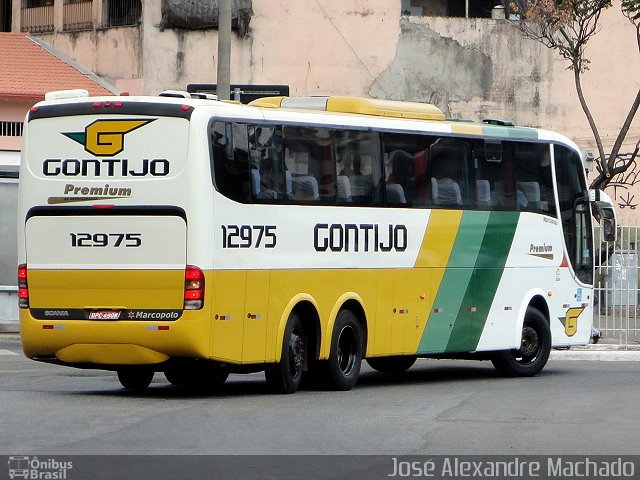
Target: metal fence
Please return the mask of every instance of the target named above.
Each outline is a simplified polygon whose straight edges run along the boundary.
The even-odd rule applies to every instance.
[[[66,31],[88,30],[93,28],[93,0],[65,0],[63,7],[63,29]]]
[[[53,1],[44,3],[34,2],[35,6],[31,6],[31,3],[23,4],[21,11],[21,31],[33,33],[45,33],[54,31],[54,12]]]
[[[618,226],[618,238],[615,244],[606,242],[600,244],[601,231],[596,228],[596,246],[602,245],[599,251],[596,247],[595,269],[594,327],[600,330],[604,340],[626,346],[640,344],[639,295],[638,281],[639,269],[638,252],[637,248],[640,237],[640,226]]]

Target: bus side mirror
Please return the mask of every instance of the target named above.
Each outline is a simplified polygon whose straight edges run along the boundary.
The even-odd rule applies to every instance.
[[[615,208],[612,200],[604,191],[598,190],[591,190],[589,191],[593,214],[596,219],[602,228],[603,235],[602,240],[609,242],[615,242],[617,238],[617,218]]]

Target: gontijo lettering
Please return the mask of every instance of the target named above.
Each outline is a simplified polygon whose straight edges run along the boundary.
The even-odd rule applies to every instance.
[[[130,176],[168,176],[170,169],[170,165],[168,159],[144,159],[140,162],[131,162],[127,159],[46,159],[43,163],[43,174],[46,176],[70,176],[74,177],[101,176],[106,176],[110,177],[119,176],[125,177]]]
[[[379,252],[389,252],[393,250],[400,252],[406,251],[408,233],[405,225],[395,225],[389,224],[386,228],[376,224],[315,224],[314,229],[314,246],[316,251],[323,252],[328,250],[332,252]]]

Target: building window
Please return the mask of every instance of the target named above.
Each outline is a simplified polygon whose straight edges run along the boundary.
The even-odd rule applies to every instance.
[[[22,0],[21,11],[21,31],[25,31],[33,33],[45,33],[54,31],[54,13],[53,0]]]
[[[104,27],[127,26],[133,26],[141,24],[141,17],[142,9],[141,0],[104,0]]]
[[[15,137],[21,137],[23,130],[23,122],[0,121],[0,136]]]
[[[66,31],[89,30],[93,28],[93,0],[64,0],[63,13],[63,29]]]
[[[471,18],[491,18],[492,9],[497,5],[501,5],[500,0],[401,0],[402,15],[429,16],[464,17]]]
[[[12,4],[11,0],[0,0],[0,32],[11,32],[11,22]]]

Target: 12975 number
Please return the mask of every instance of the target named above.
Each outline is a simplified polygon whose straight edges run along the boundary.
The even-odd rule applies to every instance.
[[[88,233],[70,233],[72,247],[106,247],[110,246],[115,247],[140,247],[142,243],[142,233],[96,233],[92,234]]]
[[[277,242],[276,229],[276,225],[221,225],[222,231],[222,248],[274,248]]]

